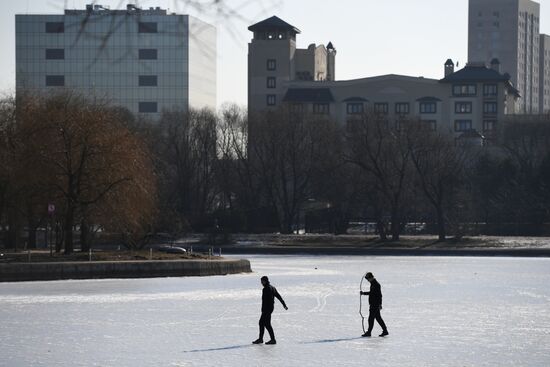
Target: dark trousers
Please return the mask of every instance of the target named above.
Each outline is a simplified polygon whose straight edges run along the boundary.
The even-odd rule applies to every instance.
[[[267,329],[271,339],[275,340],[274,332],[272,327],[271,324],[271,312],[262,312],[261,317],[259,321],[259,339],[263,339],[264,334],[264,330]]]
[[[372,330],[374,325],[374,321],[376,320],[380,326],[381,326],[383,331],[387,331],[386,325],[385,324],[381,316],[379,307],[371,307],[369,311],[368,324],[368,329],[367,333],[370,334]]]

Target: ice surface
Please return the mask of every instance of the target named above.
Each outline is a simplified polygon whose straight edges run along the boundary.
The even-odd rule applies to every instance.
[[[201,278],[173,278],[7,283],[0,283],[0,366],[117,366],[491,366],[550,366],[550,259],[421,257],[250,256],[254,274]],[[367,271],[372,271],[381,283],[384,297],[383,316],[389,328],[389,338],[360,339],[362,331],[358,307],[360,278]],[[256,338],[261,294],[259,275],[269,275],[289,306],[287,312],[278,303],[272,319],[279,345],[273,346],[253,346],[249,343]],[[373,335],[381,332],[377,324]]]

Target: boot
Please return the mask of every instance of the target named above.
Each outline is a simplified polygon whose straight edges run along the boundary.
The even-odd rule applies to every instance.
[[[362,337],[371,337],[371,333],[369,332],[367,332],[363,334]]]
[[[276,344],[276,340],[274,339],[272,339],[264,344],[269,345],[274,345]]]
[[[384,337],[390,334],[387,332],[389,331],[385,330],[382,332],[383,333],[378,336],[380,337]]]
[[[252,342],[252,344],[261,344],[263,343],[263,339],[260,338]]]

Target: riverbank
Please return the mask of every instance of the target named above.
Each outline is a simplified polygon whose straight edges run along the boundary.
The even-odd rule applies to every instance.
[[[27,263],[6,263],[0,264],[0,282],[34,281],[80,279],[125,278],[142,278],[225,275],[251,272],[250,261],[243,259],[231,259],[191,260],[150,260],[128,261],[55,262]]]
[[[499,237],[485,236],[465,237],[458,240],[450,239],[444,242],[439,242],[435,236],[402,236],[399,241],[380,241],[377,237],[365,235],[341,235],[337,236],[328,234],[285,235],[273,234],[251,235],[247,234],[237,234],[232,236],[232,243],[220,246],[225,254],[286,254],[337,255],[386,256],[493,256],[516,257],[550,257],[550,238],[544,237]],[[198,237],[185,239],[184,243],[192,243],[198,250],[202,240]]]

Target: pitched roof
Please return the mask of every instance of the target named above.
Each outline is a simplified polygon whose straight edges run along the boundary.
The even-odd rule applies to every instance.
[[[366,99],[362,97],[349,97],[345,99],[342,100],[345,102],[368,102],[368,99]]]
[[[451,74],[440,80],[443,83],[466,82],[482,82],[486,81],[493,82],[504,82],[511,92],[520,97],[519,91],[515,88],[510,80],[510,75],[507,73],[502,74],[495,70],[484,65],[478,65],[474,64],[472,65],[468,65],[462,69]]]
[[[488,68],[485,66],[469,65],[460,70],[453,73],[440,80],[442,82],[451,82],[492,81],[501,81],[505,82],[510,80],[509,76],[504,75],[493,69]]]
[[[291,88],[287,90],[287,91],[283,99],[284,102],[322,102],[327,103],[335,101],[329,88]]]
[[[424,97],[419,98],[415,101],[424,102],[439,102],[442,100],[436,97],[430,96],[426,96]]]
[[[248,27],[248,30],[253,32],[257,31],[266,30],[280,29],[290,31],[297,33],[301,33],[299,29],[289,24],[276,16],[271,17],[252,25]]]

